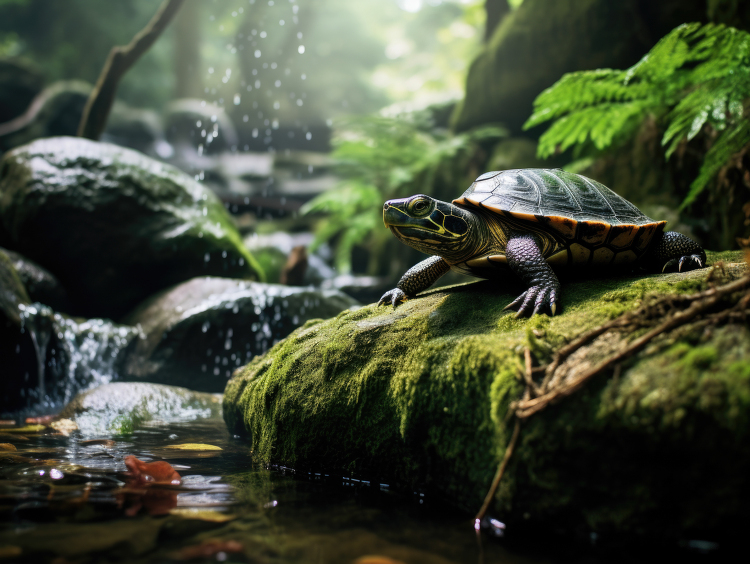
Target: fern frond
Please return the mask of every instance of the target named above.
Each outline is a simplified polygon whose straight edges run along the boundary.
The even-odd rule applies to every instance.
[[[688,194],[680,206],[680,211],[693,203],[697,197],[733,156],[750,142],[750,120],[744,120],[739,125],[722,133],[718,139],[707,153],[698,177],[692,183]]]

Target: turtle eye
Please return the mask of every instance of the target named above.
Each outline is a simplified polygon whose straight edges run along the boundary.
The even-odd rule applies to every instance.
[[[423,216],[428,214],[430,209],[430,203],[428,199],[422,198],[417,198],[411,202],[410,206],[410,211],[413,215],[418,216]]]

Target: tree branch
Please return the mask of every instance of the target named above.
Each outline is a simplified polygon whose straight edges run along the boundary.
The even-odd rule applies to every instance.
[[[117,46],[113,47],[103,68],[96,85],[87,102],[78,129],[78,136],[94,140],[98,140],[105,127],[108,116],[114,101],[119,81],[124,74],[153,44],[165,29],[185,0],[164,0],[157,12],[145,28],[140,31],[127,46]]]

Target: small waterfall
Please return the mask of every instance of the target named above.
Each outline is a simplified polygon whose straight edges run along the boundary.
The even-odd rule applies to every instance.
[[[29,410],[51,412],[58,409],[81,391],[108,383],[117,377],[118,367],[122,354],[130,342],[140,334],[137,328],[117,324],[105,319],[78,320],[55,312],[49,307],[37,303],[19,307],[22,321],[22,331],[28,331],[36,353],[37,375],[36,385],[26,390],[26,404]]]

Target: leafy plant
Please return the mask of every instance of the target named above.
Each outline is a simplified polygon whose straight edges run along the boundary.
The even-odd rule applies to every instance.
[[[319,222],[313,248],[325,242],[334,242],[336,249],[336,267],[343,272],[350,272],[353,247],[367,239],[382,222],[382,206],[385,200],[422,192],[435,195],[436,187],[447,167],[463,168],[460,163],[468,159],[478,151],[480,142],[495,140],[506,135],[505,129],[495,126],[487,126],[457,135],[441,130],[431,130],[427,121],[417,115],[406,117],[369,116],[352,118],[342,123],[334,140],[334,157],[338,162],[338,173],[344,178],[335,187],[311,200],[302,209],[303,214],[321,213],[326,216]]]
[[[576,157],[587,156],[615,147],[632,138],[645,117],[652,116],[664,127],[662,142],[668,159],[683,142],[691,140],[708,125],[715,131],[716,138],[706,155],[704,162],[681,207],[691,204],[736,152],[750,142],[750,129],[745,102],[750,96],[750,33],[722,25],[690,23],[679,26],[663,38],[634,66],[626,70],[603,69],[569,73],[535,99],[533,114],[523,127],[527,129],[549,121],[554,122],[539,140],[538,154],[542,158],[573,147]]]

